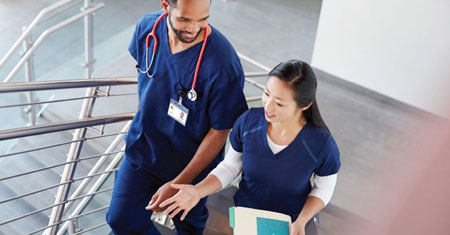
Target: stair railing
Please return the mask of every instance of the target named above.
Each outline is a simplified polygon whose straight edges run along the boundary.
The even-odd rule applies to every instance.
[[[22,43],[23,47],[23,53],[18,63],[16,64],[3,81],[3,83],[11,82],[22,66],[24,66],[25,72],[25,81],[30,82],[35,81],[34,77],[33,56],[35,52],[50,34],[71,24],[84,17],[85,45],[85,62],[82,64],[85,69],[85,78],[91,78],[93,71],[93,65],[95,61],[93,54],[93,13],[104,7],[104,3],[93,4],[93,0],[84,0],[84,5],[81,12],[71,17],[48,28],[42,32],[34,42],[31,39],[31,34],[38,24],[50,13],[70,4],[82,1],[80,0],[61,0],[43,9],[28,26],[23,28],[23,32],[19,38],[0,61],[0,68],[7,62]],[[36,112],[35,105],[28,106],[28,111],[30,125],[36,125],[36,113],[42,113],[42,110]],[[34,92],[28,92],[28,102],[35,102],[35,97]]]
[[[0,83],[0,93],[24,92],[61,89],[87,88],[88,93],[85,97],[48,101],[53,103],[70,101],[80,99],[84,100],[79,119],[48,124],[23,127],[0,131],[0,141],[50,133],[60,132],[68,130],[75,130],[72,141],[54,144],[12,153],[0,154],[0,160],[5,158],[64,145],[70,145],[70,151],[65,162],[21,173],[0,178],[0,182],[10,179],[51,169],[57,167],[64,166],[64,170],[59,184],[40,189],[0,201],[0,205],[48,190],[58,188],[57,196],[53,205],[33,211],[17,217],[0,222],[0,227],[13,222],[48,210],[52,210],[48,225],[28,234],[33,234],[41,232],[48,234],[56,234],[59,226],[65,230],[77,219],[83,216],[99,210],[103,210],[108,207],[99,208],[92,212],[88,212],[81,215],[82,210],[94,195],[108,191],[113,188],[97,191],[109,175],[116,170],[115,168],[120,161],[124,151],[124,146],[120,151],[115,150],[120,144],[130,125],[130,120],[134,117],[134,113],[117,114],[97,117],[91,117],[95,99],[111,96],[138,95],[134,93],[120,94],[113,95],[108,92],[100,92],[99,87],[107,87],[137,84],[137,79],[132,77],[125,77],[121,78],[93,79],[85,80],[51,81],[16,83]],[[80,158],[81,147],[86,140],[96,139],[112,135],[116,137],[105,152],[92,156]],[[106,135],[101,135],[94,137],[85,137],[87,127],[100,126],[124,121],[128,121],[120,132]],[[100,158],[85,177],[74,178],[75,166],[81,161]],[[101,175],[94,184],[86,195],[80,195],[92,178]],[[77,200],[81,200],[77,207],[68,218],[63,219],[64,214],[68,212],[68,208]],[[69,196],[70,186],[79,180],[81,183],[73,194]],[[103,172],[98,171],[112,155],[116,155]],[[30,105],[28,102],[24,104],[8,105],[0,107],[1,108]],[[69,230],[73,232],[72,225]]]

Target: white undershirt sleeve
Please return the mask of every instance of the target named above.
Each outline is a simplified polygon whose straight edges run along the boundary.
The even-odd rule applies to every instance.
[[[225,156],[223,161],[219,163],[217,167],[210,172],[218,178],[222,185],[222,189],[229,185],[236,177],[238,177],[242,170],[242,153],[235,151],[231,145]],[[337,179],[337,174],[326,176],[322,176],[314,175],[313,181],[314,183],[312,190],[308,196],[314,196],[320,198],[326,206],[331,198],[333,194]],[[278,146],[281,148],[273,148],[273,151],[278,152],[287,146]],[[270,146],[270,140],[269,143]]]
[[[225,156],[223,161],[218,164],[216,168],[211,171],[210,174],[212,174],[216,176],[220,181],[222,185],[222,189],[224,188],[229,184],[237,177],[238,177],[242,170],[242,153],[235,150],[234,150],[232,146],[230,146]]]
[[[337,179],[337,174],[333,174],[333,175],[326,176],[322,176],[314,175],[313,181],[314,183],[313,187],[309,195],[310,196],[314,196],[319,198],[323,201],[325,205],[327,205],[331,198],[333,194],[335,187]]]

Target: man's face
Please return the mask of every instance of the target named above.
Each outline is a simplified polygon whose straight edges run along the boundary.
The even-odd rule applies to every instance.
[[[195,41],[202,30],[208,26],[209,13],[210,5],[210,0],[178,0],[176,6],[167,6],[169,26],[176,36],[178,40],[184,43],[191,43]]]

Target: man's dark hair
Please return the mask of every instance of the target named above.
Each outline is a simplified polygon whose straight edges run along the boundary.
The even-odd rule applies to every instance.
[[[167,0],[168,3],[171,7],[176,8],[176,5],[178,0]],[[209,1],[212,3],[212,0]]]
[[[178,0],[167,0],[168,4],[172,7],[176,7],[177,1]]]

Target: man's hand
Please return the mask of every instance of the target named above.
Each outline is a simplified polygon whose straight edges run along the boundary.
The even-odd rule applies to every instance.
[[[178,190],[171,187],[172,181],[169,181],[159,188],[155,194],[153,196],[150,201],[148,205],[145,209],[147,210],[151,210],[155,212],[159,212],[166,209],[169,205],[165,205],[167,206],[162,208],[158,206],[162,203],[162,202],[176,194]]]
[[[216,130],[210,127],[210,129],[197,150],[197,151],[192,159],[182,172],[174,179],[168,182],[161,186],[153,196],[146,208],[147,210],[151,210],[155,212],[159,212],[166,209],[170,205],[166,205],[166,207],[162,208],[159,207],[160,204],[177,193],[178,190],[171,187],[171,183],[182,184],[190,184],[200,173],[217,155],[225,144],[228,134],[230,130]]]

